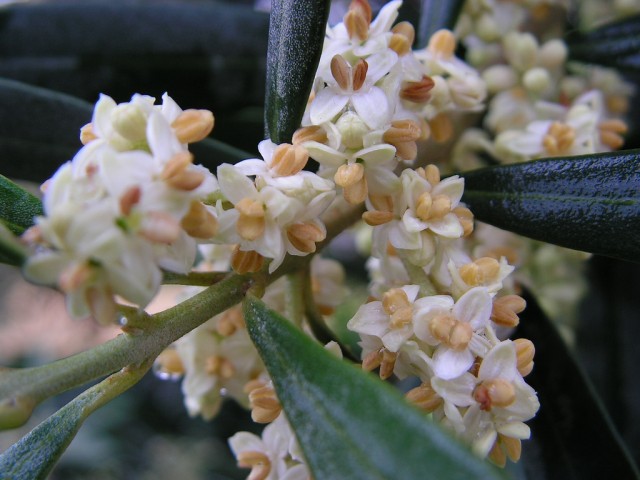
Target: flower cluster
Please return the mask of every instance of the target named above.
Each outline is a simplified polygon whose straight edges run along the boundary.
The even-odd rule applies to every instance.
[[[130,102],[117,105],[110,97],[103,95],[97,103],[92,121],[82,129],[81,139],[85,146],[50,179],[43,185],[45,213],[25,235],[25,239],[37,245],[38,250],[25,267],[27,277],[39,283],[56,284],[67,296],[69,310],[74,317],[93,315],[99,322],[114,322],[116,306],[114,294],[144,307],[158,291],[162,276],[161,269],[183,273],[191,270],[196,254],[196,239],[213,236],[218,228],[216,219],[201,201],[218,188],[217,180],[207,169],[193,164],[193,158],[186,147],[188,143],[202,140],[212,130],[214,120],[211,112],[200,110],[181,110],[168,95],[164,95],[162,105],[155,105],[152,97],[135,95]]]

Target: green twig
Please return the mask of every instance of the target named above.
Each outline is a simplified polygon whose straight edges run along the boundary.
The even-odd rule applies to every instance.
[[[162,283],[168,285],[202,286],[204,287],[213,285],[224,279],[228,274],[228,272],[190,272],[187,274],[181,274],[165,271],[163,274],[163,279]]]

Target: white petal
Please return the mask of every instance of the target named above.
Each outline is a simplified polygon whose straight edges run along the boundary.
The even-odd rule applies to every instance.
[[[377,16],[370,26],[370,35],[373,36],[389,31],[398,16],[398,11],[403,1],[396,0],[388,3],[381,8]]]
[[[217,172],[217,176],[221,190],[224,195],[231,203],[236,204],[245,198],[257,199],[258,194],[253,181],[236,170],[234,165],[228,164],[223,164],[218,167]]]
[[[454,213],[449,213],[439,220],[433,220],[429,222],[429,229],[438,235],[447,238],[459,238],[463,235],[464,231],[459,219]]]
[[[174,131],[166,119],[161,113],[156,111],[151,114],[148,120],[146,132],[149,146],[154,156],[162,163],[167,161],[176,154],[185,150],[181,145]]]
[[[379,88],[374,86],[367,92],[358,92],[352,96],[351,101],[357,114],[360,116],[367,126],[373,129],[383,128],[390,121],[391,115],[390,107],[385,93]]]
[[[476,384],[474,375],[466,373],[457,378],[449,380],[437,377],[431,378],[431,385],[438,395],[447,401],[452,403],[460,407],[466,407],[471,405],[476,401],[471,397]]]
[[[384,76],[391,71],[391,70],[398,61],[398,57],[395,51],[386,48],[384,51],[371,55],[366,59],[368,66],[366,79],[363,88],[369,88],[379,81]]]
[[[311,158],[312,158],[322,165],[329,167],[337,167],[343,164],[347,161],[348,157],[341,152],[318,142],[306,142],[304,146],[307,150]]]
[[[252,451],[265,453],[265,446],[261,438],[248,432],[238,432],[228,440],[231,449],[236,457],[243,452]]]
[[[514,342],[507,340],[500,343],[493,348],[489,352],[482,362],[478,374],[478,379],[481,380],[497,378],[503,378],[507,380],[511,380],[516,377],[517,369],[516,352]]]
[[[392,352],[397,352],[402,346],[412,335],[412,329],[409,325],[401,328],[393,328],[381,337],[383,343],[388,350]]]
[[[248,159],[242,161],[235,164],[234,167],[237,171],[243,175],[248,176],[266,175],[268,172],[268,166],[266,162],[260,159]]]
[[[456,351],[440,344],[435,353],[433,359],[433,367],[435,375],[446,380],[455,378],[463,374],[473,365],[474,357],[472,353],[467,349],[460,351]]]
[[[338,93],[334,90],[328,87],[326,87],[318,93],[310,105],[310,118],[313,124],[318,125],[332,120],[347,104],[349,100],[349,95]]]
[[[525,424],[521,422],[508,422],[510,423],[498,424],[497,427],[497,431],[502,434],[508,437],[520,439],[522,440],[529,439],[531,435],[530,427]]]
[[[379,144],[358,151],[351,157],[362,159],[368,167],[370,165],[375,166],[388,163],[395,158],[396,149],[394,146],[387,144]]]
[[[347,329],[357,332],[381,338],[388,328],[389,324],[389,316],[383,311],[382,303],[378,301],[374,301],[361,306],[353,317],[347,324]]]
[[[443,180],[434,187],[432,191],[433,196],[444,194],[450,198],[452,204],[452,208],[455,208],[459,203],[464,191],[464,179],[460,178],[456,175]]]
[[[423,221],[416,217],[412,210],[406,210],[402,218],[402,221],[407,231],[412,232],[420,232],[426,229],[430,226],[430,223]]]
[[[456,303],[453,309],[454,316],[459,320],[470,324],[474,331],[484,328],[489,322],[489,318],[491,314],[493,303],[490,295],[485,287],[475,287],[466,292]]]

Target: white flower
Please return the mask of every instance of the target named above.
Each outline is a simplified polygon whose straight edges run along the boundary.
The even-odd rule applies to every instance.
[[[446,380],[452,379],[461,375],[472,366],[475,356],[485,356],[490,343],[481,335],[488,324],[492,309],[492,300],[486,288],[478,287],[470,290],[456,302],[449,296],[437,295],[421,299],[420,304],[416,304],[416,309],[413,319],[413,329],[417,338],[430,345],[437,346],[433,358],[433,370],[435,375]]]

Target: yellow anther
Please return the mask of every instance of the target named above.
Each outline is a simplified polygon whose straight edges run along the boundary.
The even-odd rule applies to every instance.
[[[624,143],[624,138],[621,136],[628,132],[627,124],[623,121],[619,119],[610,119],[599,123],[598,127],[600,134],[600,138],[601,142],[613,150],[621,148]]]
[[[309,222],[305,223],[297,223],[292,225],[287,228],[287,238],[295,248],[304,253],[312,253],[316,251],[316,243],[322,241],[326,236],[326,232],[313,222]]]
[[[124,216],[128,216],[131,212],[134,206],[140,201],[142,193],[140,186],[134,185],[126,190],[122,195],[119,200],[119,204],[120,210]]]
[[[415,82],[407,82],[406,86],[400,90],[400,97],[405,100],[415,103],[424,103],[428,101],[431,96],[430,92],[433,88],[435,84],[432,78],[426,75],[419,81]]]
[[[534,364],[535,346],[530,340],[523,338],[513,340],[516,348],[517,364],[518,370],[523,377],[528,375],[532,371]]]
[[[362,363],[362,369],[366,371],[371,371],[377,368],[381,365],[383,355],[382,354],[382,350],[375,350],[366,355]]]
[[[392,28],[392,36],[389,43],[389,47],[401,56],[410,52],[415,38],[415,28],[408,22],[404,21],[399,23]]]
[[[216,234],[218,226],[218,222],[215,216],[207,210],[207,208],[200,202],[196,200],[191,202],[189,210],[181,220],[181,226],[192,238],[207,239],[211,238]]]
[[[194,171],[188,169],[192,165],[193,157],[189,152],[181,152],[172,157],[165,166],[161,174],[161,179],[165,181],[170,187],[180,190],[189,191],[193,190],[201,185],[204,180],[205,176],[202,172]]]
[[[368,188],[366,178],[363,176],[359,181],[354,184],[348,186],[343,188],[343,195],[346,201],[352,205],[356,205],[361,203],[367,198]]]
[[[210,375],[218,376],[224,379],[229,379],[235,374],[236,370],[232,363],[223,356],[215,355],[211,355],[205,359],[205,372]]]
[[[384,310],[387,315],[393,315],[396,311],[412,306],[405,291],[401,288],[393,288],[384,293],[382,300],[382,305]]]
[[[486,379],[474,389],[473,395],[474,399],[480,404],[480,410],[489,411],[494,407],[506,407],[512,404],[515,400],[515,389],[512,383],[502,378]]]
[[[351,67],[349,63],[340,55],[335,55],[332,59],[330,65],[331,72],[339,87],[343,90],[348,90],[352,83],[352,78]]]
[[[416,213],[417,217],[424,221],[428,221],[431,217],[431,211],[433,203],[433,198],[429,192],[423,192],[418,198],[416,205]]]
[[[280,144],[274,151],[271,164],[271,168],[277,176],[286,176],[295,175],[303,169],[308,161],[309,155],[306,149],[300,145]]]
[[[457,216],[460,223],[463,228],[463,237],[466,237],[472,233],[474,228],[474,217],[472,212],[467,208],[462,206],[458,206],[451,211]]]
[[[476,286],[489,284],[498,280],[500,269],[500,264],[496,259],[488,257],[482,257],[469,264],[466,264],[459,268],[459,273],[463,281],[470,286]]]
[[[184,365],[178,352],[173,348],[167,348],[156,358],[155,364],[160,371],[172,376],[183,375],[185,372]]]
[[[364,59],[360,59],[356,64],[353,70],[352,83],[352,87],[353,91],[358,91],[363,85],[365,81],[368,69],[368,63]]]
[[[504,436],[506,435],[499,434],[498,437],[503,446],[506,453],[510,460],[514,462],[518,462],[521,456],[521,441],[520,439]]]
[[[236,225],[236,229],[239,235],[244,239],[251,241],[255,240],[263,235],[266,225],[264,207],[262,203],[249,198],[244,198],[234,206],[238,210],[240,214]]]
[[[470,324],[465,322],[460,322],[458,321],[451,329],[449,333],[449,337],[446,343],[449,347],[456,351],[462,351],[466,349],[468,345],[472,338],[473,330]]]
[[[169,213],[156,211],[147,212],[143,219],[142,226],[139,231],[139,234],[148,240],[154,243],[165,244],[171,244],[179,238],[182,228],[179,222]]]
[[[382,360],[380,366],[379,377],[383,380],[388,379],[393,373],[395,367],[395,363],[397,358],[397,353],[391,352],[385,348],[382,352]]]
[[[441,178],[439,170],[437,166],[432,164],[430,164],[425,167],[424,172],[424,177],[433,187],[440,182]]]
[[[446,314],[442,314],[436,316],[430,320],[429,325],[429,330],[433,337],[442,343],[447,344],[449,340],[449,336],[454,326],[458,323],[456,319],[452,315]]]
[[[444,59],[448,59],[452,57],[456,48],[456,40],[454,34],[450,31],[446,29],[441,29],[434,33],[429,40],[427,48],[429,52],[438,57]]]
[[[92,141],[98,138],[95,134],[92,123],[88,123],[81,128],[80,133],[80,140],[83,145],[86,145]]]
[[[293,135],[292,141],[293,145],[299,145],[309,141],[315,141],[320,143],[324,143],[328,140],[327,135],[325,131],[322,127],[318,126],[310,126],[304,127],[298,129]]]
[[[271,463],[267,455],[264,453],[256,451],[244,451],[237,454],[238,466],[241,468],[251,468],[251,471],[246,480],[265,480],[269,475],[271,471]]]
[[[550,155],[559,155],[567,152],[573,144],[576,136],[576,132],[574,128],[566,124],[558,122],[553,122],[550,126],[542,141],[543,146]]]
[[[349,38],[363,41],[367,39],[372,18],[372,12],[368,0],[352,0],[348,11],[343,18],[343,22],[347,30]]]
[[[432,119],[429,124],[431,135],[436,142],[441,143],[448,141],[453,135],[453,126],[452,122],[450,118],[445,112],[441,112]]]
[[[362,218],[368,225],[372,226],[376,226],[381,225],[387,223],[393,219],[394,215],[392,212],[375,210],[363,213]]]
[[[239,246],[236,246],[232,255],[231,262],[231,266],[235,272],[241,274],[260,271],[264,262],[264,257],[255,251],[244,251],[240,250]]]
[[[521,297],[517,295],[507,295],[505,296],[494,299],[491,317],[492,321],[499,325],[507,327],[516,327],[519,323],[519,318],[517,314],[522,312],[526,306],[526,301]]]
[[[242,310],[238,305],[227,310],[220,315],[216,325],[216,330],[220,335],[229,336],[239,330],[246,328]]]
[[[214,117],[211,111],[203,109],[189,109],[182,112],[174,121],[171,125],[175,132],[178,139],[182,143],[192,143],[200,141],[207,137],[214,127]]]
[[[274,389],[270,384],[265,384],[251,390],[248,395],[251,409],[251,415],[253,420],[258,423],[269,423],[276,419],[282,410],[282,407]]]
[[[407,392],[406,397],[408,401],[422,410],[428,413],[430,413],[437,409],[443,402],[443,400],[430,385],[424,383],[419,386],[414,388]]]
[[[336,172],[334,176],[334,180],[337,185],[345,188],[356,184],[361,181],[364,175],[364,168],[362,164],[358,163],[351,164],[345,164],[340,166]]]
[[[493,446],[488,455],[488,458],[491,462],[500,467],[504,467],[506,464],[506,456],[505,452],[502,447],[498,441],[496,441]]]
[[[414,141],[419,139],[421,134],[421,129],[419,124],[412,120],[396,120],[391,122],[391,127],[384,132],[383,137],[383,141],[390,144],[394,144],[400,142]]]
[[[369,200],[376,210],[381,211],[388,212],[392,212],[394,206],[393,197],[388,195],[375,195],[373,194],[369,196]]]

